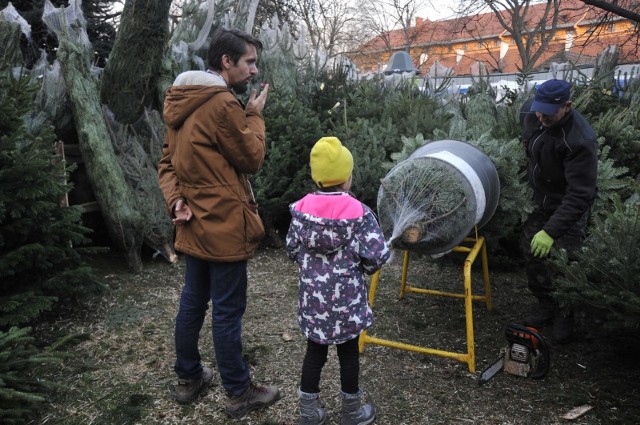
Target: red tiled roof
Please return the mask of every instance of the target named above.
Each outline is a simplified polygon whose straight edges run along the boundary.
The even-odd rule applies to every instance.
[[[484,62],[490,72],[517,72],[517,66],[521,61],[515,44],[510,44],[504,59],[498,60],[500,48],[494,44],[501,35],[505,41],[511,40],[509,33],[504,29],[493,11],[474,16],[464,17],[441,21],[419,20],[417,26],[410,29],[411,39],[411,53],[416,63],[421,52],[429,54],[429,59],[421,66],[424,73],[437,59],[443,66],[452,67],[457,75],[469,74],[471,66],[477,61]],[[616,44],[620,46],[620,58],[621,62],[638,61],[638,47],[637,39],[629,40],[630,34],[608,34],[603,31],[596,38],[581,34],[588,28],[596,25],[603,14],[602,10],[587,5],[579,0],[561,0],[559,12],[557,16],[557,29],[556,38],[549,44],[536,63],[544,64],[553,58],[570,60],[578,64],[590,62],[609,45]],[[376,58],[376,61],[383,61],[391,55],[381,37],[377,37],[364,44],[354,56],[364,63],[363,57]],[[546,12],[547,2],[530,5],[526,15],[529,28],[534,28],[536,23],[542,21]],[[395,50],[405,49],[406,43],[403,30],[394,30],[387,34]],[[570,50],[565,51],[565,38],[558,39],[561,30],[563,35],[566,30],[574,30],[576,36]],[[631,10],[638,6],[638,0],[619,0],[618,5]],[[464,55],[458,60],[455,49],[463,45],[472,46],[471,50],[466,48]],[[483,39],[490,48],[478,48],[478,43]],[[505,12],[504,17],[508,22],[511,16]],[[448,46],[454,47],[451,52],[445,52]],[[551,16],[546,21],[550,23]],[[623,20],[617,16],[617,21]]]

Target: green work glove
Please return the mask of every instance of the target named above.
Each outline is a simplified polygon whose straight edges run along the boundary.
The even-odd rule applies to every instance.
[[[543,258],[547,256],[554,242],[553,238],[549,236],[547,232],[542,230],[535,234],[531,241],[531,253],[536,257]]]

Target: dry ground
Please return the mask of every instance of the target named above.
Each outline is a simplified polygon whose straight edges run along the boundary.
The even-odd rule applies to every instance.
[[[244,324],[245,351],[255,380],[280,386],[284,398],[274,406],[236,422],[226,417],[222,409],[224,396],[217,375],[210,390],[193,405],[181,407],[170,399],[173,382],[173,324],[182,282],[183,264],[171,265],[159,260],[148,260],[142,273],[131,274],[118,258],[106,257],[97,262],[98,270],[112,289],[107,295],[40,326],[38,330],[53,339],[66,334],[78,335],[77,343],[70,348],[70,356],[58,369],[38,371],[63,385],[37,424],[297,424],[297,390],[305,340],[295,324],[297,267],[287,260],[284,250],[262,249],[250,263],[249,305]],[[577,342],[552,347],[551,373],[541,381],[500,374],[480,388],[477,373],[470,373],[465,363],[435,356],[367,344],[361,359],[361,386],[374,398],[380,412],[376,424],[640,424],[640,368],[633,356],[621,356],[616,348],[581,331]],[[371,335],[451,351],[465,350],[464,310],[462,300],[409,294],[402,300],[398,299],[401,259],[399,254],[392,263],[383,268],[374,310],[376,321]],[[490,313],[482,303],[474,303],[477,368],[479,372],[495,359],[504,343],[504,325],[518,320],[530,300],[522,273],[491,270],[494,309]],[[410,284],[451,291],[462,289],[462,262],[414,258],[409,268]],[[323,396],[330,416],[328,424],[339,424],[339,383],[336,352],[332,350],[322,378]],[[204,324],[200,349],[207,364],[213,364],[209,326]],[[572,422],[562,418],[570,409],[587,403],[594,409]],[[474,271],[474,291],[481,292],[480,278]]]

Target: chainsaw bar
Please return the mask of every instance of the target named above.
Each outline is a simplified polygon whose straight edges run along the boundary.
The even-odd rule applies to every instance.
[[[483,371],[480,375],[478,383],[481,386],[495,376],[499,372],[503,370],[504,364],[504,355],[501,355],[497,360]]]

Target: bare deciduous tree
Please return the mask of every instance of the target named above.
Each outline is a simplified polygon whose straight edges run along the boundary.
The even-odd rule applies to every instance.
[[[555,37],[559,24],[559,18],[583,13],[583,9],[578,7],[576,2],[562,2],[558,0],[539,1],[533,0],[460,0],[458,4],[459,23],[469,35],[484,45],[483,41],[480,36],[482,28],[478,24],[478,15],[487,11],[494,14],[502,27],[512,39],[517,48],[521,61],[519,69],[522,73],[526,74],[531,72],[548,49],[550,43]],[[584,48],[598,38],[599,29],[607,28],[609,23],[617,16],[638,22],[640,6],[637,1],[629,0],[615,0],[611,1],[593,0],[578,0],[586,5],[602,10],[596,17],[599,22],[582,43]],[[638,29],[633,34],[628,35],[627,40],[622,44],[633,44],[638,39]],[[501,70],[501,63],[499,58],[493,58],[493,65],[496,70]],[[543,9],[540,3],[545,4]],[[532,13],[535,8],[537,12]]]
[[[388,50],[390,51],[399,46],[392,45],[391,34],[393,30],[401,31],[403,38],[404,50],[408,52],[410,48],[415,42],[419,34],[415,29],[415,22],[419,7],[424,3],[417,0],[359,0],[357,4],[359,18],[364,22],[369,29],[369,35],[373,37],[377,37],[382,40]]]
[[[640,22],[640,13],[638,13],[640,6],[637,1],[621,1],[615,0],[611,1],[599,0],[579,0],[584,3],[625,18],[636,22]]]
[[[460,10],[464,10],[467,15],[459,20],[474,37],[473,31],[481,30],[472,24],[477,18],[477,14],[487,9],[494,13],[503,29],[508,32],[517,48],[521,63],[518,68],[521,73],[528,74],[532,71],[554,37],[558,26],[558,21],[561,11],[561,2],[557,0],[548,0],[543,10],[535,14],[531,13],[534,0],[461,0],[460,5]]]
[[[308,41],[313,49],[324,52],[327,59],[334,57],[348,50],[354,42],[354,35],[358,34],[352,30],[358,26],[354,7],[343,0],[296,0],[296,12],[307,28],[309,40]],[[326,65],[321,62],[321,66]]]

